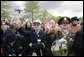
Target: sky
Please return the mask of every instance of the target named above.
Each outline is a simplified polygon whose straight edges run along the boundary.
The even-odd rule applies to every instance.
[[[39,4],[42,9],[46,9],[51,14],[55,16],[68,16],[69,17],[77,16],[80,17],[80,16],[83,16],[83,1],[39,1]],[[16,7],[18,5],[18,8],[21,8],[22,9],[24,8],[24,3],[25,3],[24,1],[18,1],[16,2]],[[17,7],[16,8],[17,8]]]

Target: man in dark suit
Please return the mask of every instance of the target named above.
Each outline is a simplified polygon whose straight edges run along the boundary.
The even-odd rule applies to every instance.
[[[3,33],[2,33],[2,38],[1,38],[1,50],[2,50],[2,54],[3,56],[8,56],[10,52],[11,53],[10,51],[11,51],[11,48],[8,48],[9,47],[9,43],[12,43],[14,41],[15,38],[14,38],[14,32],[13,31],[9,29],[8,25],[5,24],[5,23],[3,23],[1,24],[1,29],[2,29]],[[7,48],[8,48],[8,49]]]
[[[26,45],[28,45],[28,41],[30,37],[29,36],[28,34],[30,34],[26,32],[28,31],[22,26],[21,26],[19,22],[15,22],[13,25],[14,27],[13,31],[15,32],[17,38],[16,41],[16,55],[22,54],[20,55],[25,56],[27,56],[29,54],[28,49],[29,51],[29,47]],[[21,47],[23,48],[20,48]]]
[[[16,36],[15,48],[15,52],[16,56],[23,56],[24,53],[26,49],[26,45],[24,37],[18,35],[14,35]]]
[[[25,55],[26,56],[26,54],[25,54],[26,52],[25,51],[29,48],[27,46],[28,44],[27,44],[27,41],[25,42],[25,40],[28,40],[28,39],[26,39],[27,38],[27,36],[29,37],[29,35],[27,35],[27,31],[25,30],[25,28],[22,27],[22,26],[21,27],[19,23],[16,24],[16,26],[15,26],[16,30],[14,32],[13,29],[12,30],[8,28],[8,25],[7,25],[4,23],[1,25],[1,28],[3,33],[2,33],[2,39],[1,40],[3,41],[1,42],[2,44],[1,44],[1,49],[2,51],[1,52],[2,52],[2,55],[4,55],[4,56],[9,56],[9,51],[10,53],[13,53],[13,49],[16,56],[20,55],[20,54],[24,56]],[[15,39],[14,45],[12,46],[9,43],[12,43],[13,42],[13,40],[10,42],[8,40],[13,39],[13,38]],[[9,46],[11,47],[9,48]],[[3,51],[4,48],[4,51]],[[15,38],[14,37],[15,37]],[[8,48],[9,48],[9,49]],[[10,51],[11,51],[11,52]],[[28,53],[27,54],[28,54]]]
[[[38,57],[39,56],[45,56],[46,51],[45,46],[45,40],[43,40],[46,34],[41,30],[41,21],[39,20],[35,20],[33,23],[33,27],[32,25],[33,28],[30,33],[30,41],[29,45],[31,49],[30,54],[31,54],[30,57],[32,55],[33,51],[35,51]]]
[[[73,46],[73,52],[75,56],[83,56],[83,26],[82,24],[81,30],[76,33],[75,40]]]

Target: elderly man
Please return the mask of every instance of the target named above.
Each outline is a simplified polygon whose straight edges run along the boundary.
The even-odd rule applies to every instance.
[[[81,26],[82,25],[78,24],[79,20],[77,17],[72,17],[71,19],[71,23],[69,27],[70,31],[73,35],[73,38],[75,36],[76,32],[80,30]]]
[[[70,23],[70,18],[68,17],[61,17],[58,21],[58,25],[59,27],[57,31],[55,33],[54,39],[55,37],[55,39],[52,46],[51,45],[51,50],[54,56],[67,56],[68,54],[67,50],[68,52],[68,50],[63,48],[63,46],[61,45],[63,45],[68,48],[69,47],[65,44],[64,44],[60,42],[65,40],[65,43],[67,41],[68,42],[67,45],[69,42],[69,37],[68,39],[69,31],[69,27],[68,27]],[[56,41],[56,42],[55,43],[55,41]],[[60,43],[57,43],[58,42]],[[53,47],[54,47],[54,48],[53,49]]]
[[[33,51],[36,52],[37,56],[45,56],[46,49],[45,48],[45,43],[44,39],[46,34],[44,33],[46,32],[42,31],[41,24],[42,24],[40,20],[34,20],[32,25],[33,29],[31,30],[30,35],[31,36],[29,45],[31,49],[30,53],[31,53],[30,57],[32,55]]]
[[[74,40],[76,33],[77,32],[81,29],[81,25],[79,24],[77,23],[79,23],[79,19],[76,17],[72,17],[71,20],[71,22],[69,26],[70,33],[70,37],[71,37],[73,41],[70,43],[73,45]],[[70,53],[68,54],[72,53],[72,45],[70,48]]]

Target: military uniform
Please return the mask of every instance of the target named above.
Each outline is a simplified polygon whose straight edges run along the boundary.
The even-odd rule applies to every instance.
[[[70,44],[72,40],[69,39],[71,39],[70,36],[70,31],[68,25],[67,27],[67,31],[64,33],[62,28],[58,28],[58,29],[55,34],[55,38],[56,37],[54,42],[52,43],[55,44],[51,46],[53,46],[56,44],[55,41],[58,42],[55,40],[61,41],[62,39],[62,42],[64,38],[66,42],[67,40],[67,42],[68,43],[64,44],[67,48],[65,53],[64,54],[64,55],[60,52],[64,52],[62,51],[60,50],[63,48],[59,49],[60,53],[56,54],[55,54],[54,50],[57,46],[58,45],[59,48],[61,46],[59,45],[63,43],[59,42],[60,44],[57,44],[54,49],[52,48],[54,47],[51,47],[52,52],[54,52],[53,55],[57,56],[61,55],[60,56],[67,56],[68,55],[68,51],[69,45],[72,45]],[[71,21],[70,18],[66,17],[62,17],[62,18],[58,20],[58,23],[59,25],[64,24],[68,24],[69,25]]]
[[[56,34],[55,38],[56,36],[56,38],[53,42],[51,48],[53,55],[54,56],[66,56],[62,54],[64,53],[65,54],[66,53],[67,54],[66,52],[69,50],[65,50],[65,53],[64,52],[62,47],[61,47],[60,43],[57,43],[57,41],[60,41],[64,36],[62,33],[62,31],[57,31]],[[57,51],[54,49],[59,49],[57,54]],[[67,42],[68,37],[67,39],[68,35],[66,38],[63,39],[66,39]],[[60,46],[60,49],[56,47],[59,46]],[[56,53],[55,54],[55,52],[56,52]],[[60,52],[60,53],[59,54],[59,52]]]

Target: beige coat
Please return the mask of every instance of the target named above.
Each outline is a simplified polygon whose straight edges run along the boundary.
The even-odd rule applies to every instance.
[[[71,33],[75,33],[80,30],[81,27],[80,24],[77,24],[77,26],[72,26],[74,25],[70,24],[69,27]]]

